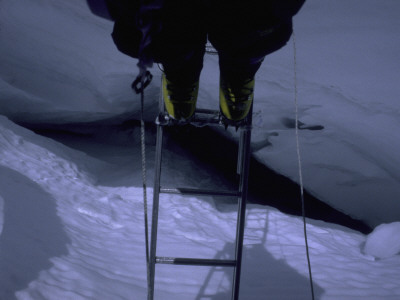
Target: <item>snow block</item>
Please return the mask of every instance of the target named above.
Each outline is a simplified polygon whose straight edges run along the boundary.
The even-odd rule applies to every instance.
[[[365,254],[373,256],[377,258],[387,258],[395,255],[400,254],[400,222],[395,222],[388,224],[382,224],[376,227],[373,232],[368,235],[365,245],[363,250]]]

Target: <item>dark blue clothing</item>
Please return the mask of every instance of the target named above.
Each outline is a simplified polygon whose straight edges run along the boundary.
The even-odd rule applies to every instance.
[[[106,1],[109,13],[115,21],[113,33],[113,39],[119,50],[128,55],[137,58],[139,55],[140,43],[142,39],[142,29],[147,26],[146,31],[149,35],[150,44],[146,46],[144,51],[147,56],[163,65],[168,80],[195,82],[199,77],[202,68],[205,45],[208,38],[218,52],[221,75],[228,79],[250,78],[254,76],[266,55],[278,50],[286,44],[292,33],[292,18],[299,10],[306,0],[145,0],[142,5],[139,0],[87,0],[91,2]],[[151,7],[139,13],[141,5]]]

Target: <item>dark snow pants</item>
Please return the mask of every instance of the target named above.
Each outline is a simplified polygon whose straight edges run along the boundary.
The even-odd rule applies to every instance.
[[[218,52],[221,76],[230,82],[254,77],[266,55],[278,50],[286,44],[292,34],[292,18],[277,20],[272,17],[268,21],[268,16],[271,12],[266,11],[267,7],[259,1],[208,1],[194,1],[176,0],[174,1],[166,1],[162,32],[159,40],[161,53],[159,59],[169,80],[177,82],[187,81],[192,83],[198,80],[203,64],[203,59],[207,38]],[[247,6],[253,2],[254,6],[251,9]],[[258,14],[253,11],[259,9]]]
[[[193,83],[198,79],[202,68],[207,37],[218,52],[221,76],[230,81],[253,77],[259,68],[265,56],[283,47],[290,38],[292,31],[292,18],[299,10],[306,0],[156,0],[163,5],[150,15],[150,21],[160,25],[161,30],[154,33],[151,43],[147,50],[154,61],[161,63],[168,78],[172,81]],[[138,14],[141,4],[141,0],[87,0],[95,14],[94,3],[105,1],[106,4],[96,6],[108,9],[109,14],[115,22],[113,34],[114,41],[120,51],[132,57],[138,57],[138,51],[142,35],[138,27]]]

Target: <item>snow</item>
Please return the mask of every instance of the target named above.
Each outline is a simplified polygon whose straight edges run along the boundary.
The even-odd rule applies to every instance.
[[[139,101],[129,88],[136,73],[135,61],[119,53],[110,41],[111,23],[92,16],[84,1],[50,0],[2,0],[0,6],[0,120],[0,299],[146,299],[146,268],[139,132],[137,127],[119,123],[129,117],[138,118]],[[367,235],[339,225],[307,218],[308,237],[316,299],[398,299],[400,295],[399,219],[400,213],[399,103],[400,87],[396,81],[400,70],[399,3],[394,0],[309,1],[295,19],[297,82],[301,126],[300,143],[305,187],[313,195],[337,209],[376,228],[371,234]],[[310,299],[310,295],[302,219],[268,206],[248,204],[240,299]],[[291,40],[284,49],[268,57],[257,75],[253,138],[253,155],[270,168],[298,183],[298,171],[293,120],[294,114],[293,45]],[[219,202],[209,198],[163,195],[161,201],[158,254],[165,256],[187,256],[207,258],[233,257],[236,206],[227,200]],[[224,268],[157,266],[156,299],[230,299],[231,271]],[[203,165],[169,140],[165,154],[165,183],[214,187],[226,185],[223,173]],[[199,106],[215,107],[218,90],[218,62],[216,56],[206,56],[200,84]],[[153,68],[155,79],[146,91],[146,120],[153,121],[157,113],[160,71]],[[153,182],[154,134],[150,128],[147,133],[148,181]],[[15,122],[65,131],[43,131],[41,136]],[[237,139],[233,130],[225,135]],[[152,188],[149,183],[148,193],[151,200]]]
[[[373,232],[368,235],[364,248],[364,253],[373,256],[377,258],[384,258],[391,257],[395,255],[400,254],[400,222],[395,222],[388,224],[382,224],[376,227]]]

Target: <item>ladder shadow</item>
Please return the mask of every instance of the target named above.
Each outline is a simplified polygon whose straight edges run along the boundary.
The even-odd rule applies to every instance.
[[[243,255],[240,290],[240,299],[252,300],[271,299],[311,299],[311,295],[310,282],[308,277],[301,274],[296,270],[291,267],[282,259],[277,259],[265,248],[266,242],[268,218],[267,217],[263,231],[263,237],[257,243],[243,247]],[[214,280],[216,279],[222,282],[221,276],[225,277],[225,280],[232,282],[232,268],[212,267],[208,273],[195,299],[196,300],[224,300],[231,299],[232,292],[231,285],[229,289],[224,285],[216,286]],[[215,259],[232,259],[235,245],[230,242],[225,244],[224,248],[215,255]],[[320,299],[324,292],[323,288],[319,286],[314,282],[314,289],[315,299]],[[305,264],[304,269],[307,269]]]
[[[38,278],[40,271],[49,269],[53,265],[50,258],[68,254],[67,245],[70,241],[57,214],[56,202],[54,198],[42,189],[39,185],[23,175],[11,169],[0,166],[0,222],[0,264],[0,299],[16,299],[15,293],[28,287],[29,283]]]

